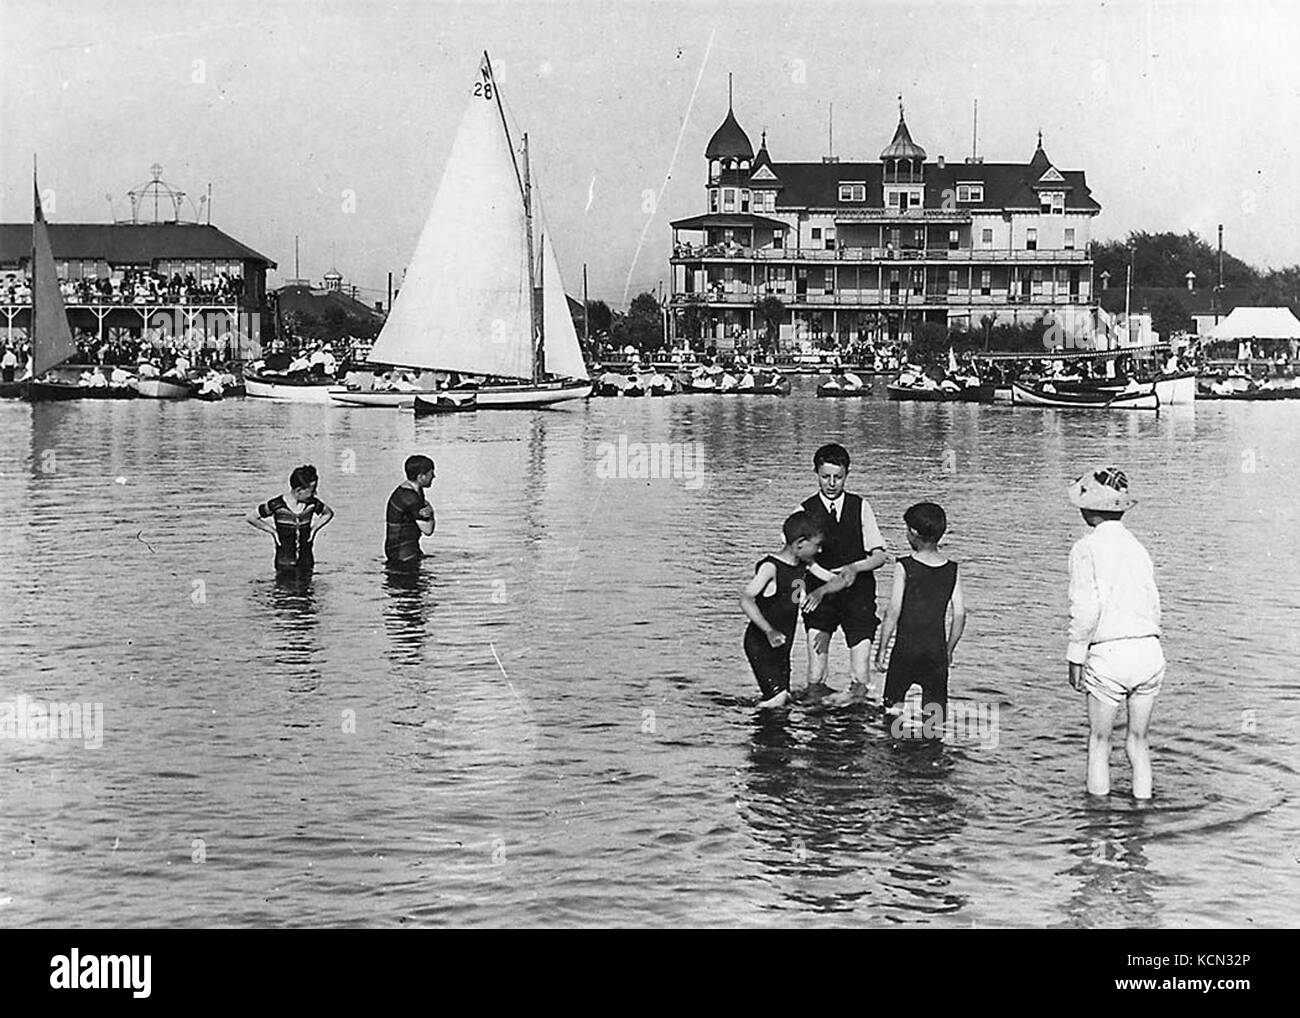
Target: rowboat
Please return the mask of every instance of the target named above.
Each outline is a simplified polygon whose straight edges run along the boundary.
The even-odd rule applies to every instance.
[[[741,378],[734,392],[744,395],[771,395],[786,396],[791,392],[791,385],[790,380],[777,372],[756,372],[751,375],[747,375]]]
[[[1159,398],[1154,390],[1144,389],[1114,393],[1105,391],[1083,392],[1059,392],[1046,389],[1041,385],[1031,389],[1017,382],[1011,385],[1013,405],[1048,407],[1075,409],[1141,409],[1158,410],[1160,405]]]
[[[495,380],[463,391],[476,393],[478,409],[538,407],[590,396],[592,385],[573,324],[552,240],[538,211],[529,158],[528,136],[524,133],[521,158],[506,121],[499,87],[486,52],[464,97],[469,101],[398,296],[367,358],[373,364],[454,372]]]
[[[867,396],[871,395],[872,390],[856,373],[847,373],[840,375],[833,375],[817,386],[816,397],[829,398]]]
[[[155,378],[150,379],[141,378],[134,384],[139,395],[144,398],[177,400],[188,398],[191,394],[190,384],[180,379]]]
[[[475,393],[457,392],[459,393],[443,392],[432,396],[416,395],[413,401],[413,409],[416,417],[475,411],[477,407],[477,397]]]
[[[331,401],[345,406],[378,407],[396,407],[404,403],[410,403],[418,396],[430,397],[436,394],[435,390],[370,390],[337,385],[331,387],[328,392]]]
[[[246,368],[243,375],[246,395],[253,398],[260,398],[283,402],[330,404],[334,402],[330,395],[330,389],[338,386],[334,379],[317,375],[299,374],[290,375],[271,373],[262,373]]]
[[[993,403],[995,394],[995,386],[991,384],[969,385],[958,387],[944,387],[926,388],[892,383],[886,387],[889,398],[896,401],[952,402]]]
[[[32,401],[56,401],[90,399],[106,400],[135,399],[139,394],[134,386],[89,386],[71,382],[42,381],[34,380],[28,383],[28,398]]]

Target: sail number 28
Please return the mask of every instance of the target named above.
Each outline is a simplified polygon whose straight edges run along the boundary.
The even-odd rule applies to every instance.
[[[481,97],[487,100],[491,100],[493,96],[493,90],[492,83],[480,81],[475,83],[473,93],[474,97]]]

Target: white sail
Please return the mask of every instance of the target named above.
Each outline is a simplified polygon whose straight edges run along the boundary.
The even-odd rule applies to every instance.
[[[547,374],[567,378],[586,380],[589,376],[577,337],[554,250],[548,233],[544,233],[542,268],[544,328],[544,367]]]
[[[484,61],[470,91],[467,111],[456,136],[430,212],[393,308],[370,354],[370,362],[518,378],[532,378],[532,333],[525,215],[520,184],[489,68]]]

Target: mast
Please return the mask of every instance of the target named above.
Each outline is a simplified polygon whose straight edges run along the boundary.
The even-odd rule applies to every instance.
[[[33,226],[31,244],[31,269],[32,279],[31,290],[32,298],[29,343],[33,369],[35,365],[37,326],[37,306],[40,302],[36,299],[37,289],[37,278],[38,266],[36,232],[38,228],[36,224],[42,213],[40,206],[37,173],[37,156],[33,152]]]
[[[522,135],[523,149],[523,174],[530,303],[530,320],[532,327],[532,380],[536,383],[542,380],[545,368],[543,298],[542,281],[538,277],[536,266],[532,196],[528,136],[526,132]]]
[[[587,275],[587,266],[585,262],[583,265],[583,288],[584,326],[584,339],[587,349],[585,352],[590,353],[589,306]]]

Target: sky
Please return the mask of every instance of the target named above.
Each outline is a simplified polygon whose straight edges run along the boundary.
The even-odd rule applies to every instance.
[[[622,309],[635,293],[667,283],[672,220],[705,211],[705,144],[726,114],[728,72],[734,76],[735,114],[756,147],[764,129],[775,161],[816,161],[827,152],[828,109],[833,106],[835,153],[845,160],[875,160],[892,136],[902,93],[910,131],[930,155],[959,159],[971,152],[972,101],[979,100],[978,152],[989,162],[1029,161],[1039,129],[1055,166],[1082,170],[1103,210],[1094,222],[1093,239],[1121,238],[1131,230],[1197,232],[1212,242],[1222,222],[1227,250],[1260,267],[1300,264],[1300,4],[1289,2],[974,2],[782,0],[778,3],[649,2],[445,3],[428,0],[113,0],[0,0],[0,222],[31,221],[31,154],[36,153],[50,222],[104,222],[130,214],[126,191],[148,181],[155,161],[164,179],[197,199],[212,187],[211,222],[279,264],[272,286],[294,275],[294,236],[300,237],[301,275],[317,280],[333,265],[369,300],[383,299],[389,271],[399,279],[425,220],[482,51],[489,50],[512,122],[529,131],[534,169],[568,291],[579,295],[585,262],[591,297]]]

